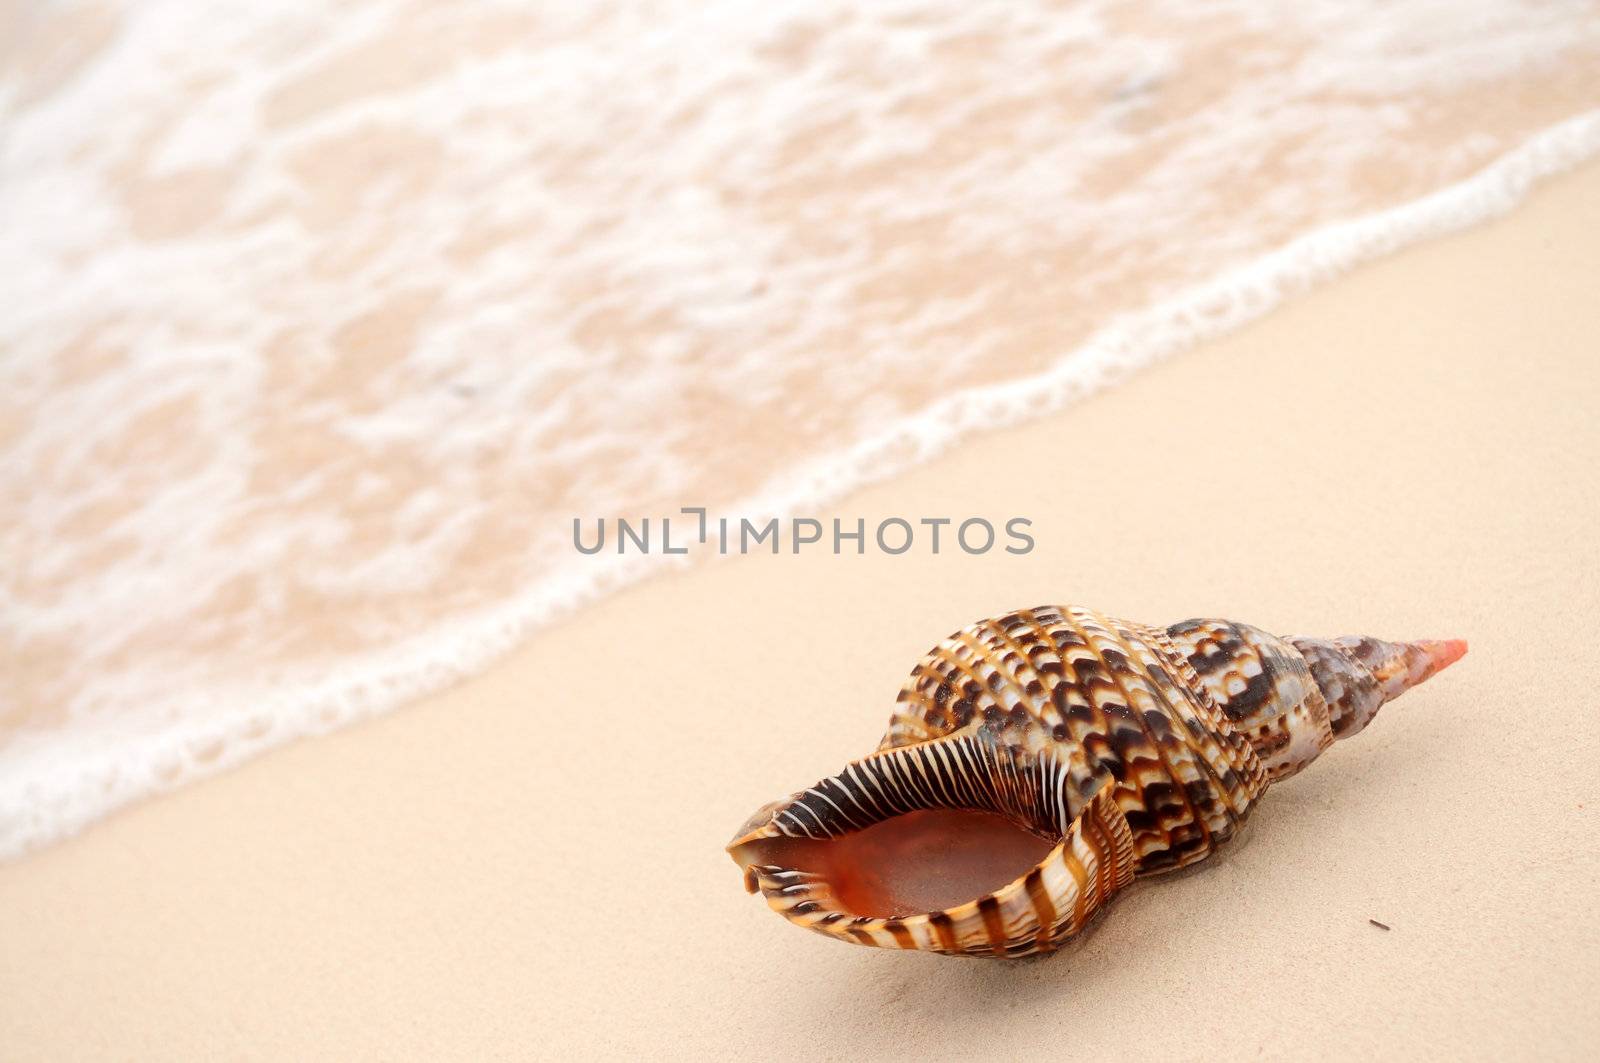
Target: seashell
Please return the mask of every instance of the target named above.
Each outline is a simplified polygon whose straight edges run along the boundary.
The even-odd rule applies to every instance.
[[[793,923],[837,939],[879,947],[1015,957],[1053,950],[1082,929],[1134,879],[1194,865],[1234,838],[1267,787],[1302,770],[1333,743],[1365,729],[1381,706],[1463,656],[1464,641],[1386,642],[1370,638],[1281,638],[1244,623],[1193,619],[1162,629],[1116,620],[1078,607],[1041,607],[974,624],[943,640],[913,669],[878,751],[752,816],[728,847],[750,890]]]

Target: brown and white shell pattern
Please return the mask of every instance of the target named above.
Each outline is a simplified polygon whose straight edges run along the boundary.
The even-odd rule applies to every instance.
[[[942,640],[912,670],[878,751],[755,814],[728,847],[752,888],[792,922],[832,937],[875,946],[964,954],[1019,956],[1053,949],[1083,928],[1116,893],[1138,878],[1203,861],[1234,836],[1270,785],[1301,770],[1335,741],[1360,732],[1383,704],[1463,655],[1462,641],[1390,643],[1368,638],[1280,638],[1249,625],[1223,620],[1188,620],[1163,629],[1117,620],[1079,607],[1045,606],[975,623]],[[1035,866],[998,889],[940,910],[861,915],[842,906],[829,875],[782,857],[797,846],[828,842],[913,812],[939,809],[991,812],[1055,844]]]

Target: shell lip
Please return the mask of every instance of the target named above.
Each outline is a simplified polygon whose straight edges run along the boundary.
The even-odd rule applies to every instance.
[[[953,798],[954,786],[931,787],[925,777],[931,765],[934,774],[964,773],[970,769],[971,760],[929,759],[924,748],[959,743],[983,743],[987,737],[976,723],[958,732],[915,745],[882,749],[847,764],[844,769],[786,797],[766,803],[750,815],[724,848],[742,869],[755,861],[741,860],[740,851],[752,843],[779,838],[822,840],[863,828],[912,811],[963,806]],[[920,785],[910,785],[903,762],[915,756],[919,760]],[[1005,814],[1004,810],[979,802],[968,807]],[[786,817],[787,823],[780,826],[779,817]],[[902,771],[890,770],[898,764]]]
[[[754,812],[735,833],[724,849],[738,862],[737,850],[748,843],[783,836],[774,822],[776,813],[800,797],[798,793],[784,799],[770,802]]]
[[[883,947],[975,955],[1020,956],[1051,950],[1109,895],[1131,878],[1132,838],[1124,818],[1111,810],[1112,787],[1106,786],[1086,800],[1100,811],[1100,835],[1086,840],[1074,818],[1068,815],[1064,772],[1052,760],[1001,745],[977,727],[918,744],[881,750],[800,792],[762,807],[736,832],[726,849],[742,871],[747,891],[761,893],[769,906],[795,924],[839,940]],[[963,903],[939,910],[891,915],[862,915],[846,908],[823,872],[788,866],[760,850],[759,842],[775,839],[825,841],[913,811],[938,808],[992,812],[1051,842],[1048,854],[1003,885]]]
[[[751,865],[745,871],[748,891],[760,892],[771,908],[797,925],[845,942],[890,948],[974,955],[1020,956],[1051,950],[1057,943],[1050,927],[1023,921],[1023,929],[1013,929],[1019,924],[1017,909],[1032,904],[1029,883],[1042,879],[1048,869],[1065,863],[1068,840],[1063,837],[1045,858],[1001,888],[945,909],[890,915],[860,915],[840,905],[827,879],[814,873],[773,865]]]

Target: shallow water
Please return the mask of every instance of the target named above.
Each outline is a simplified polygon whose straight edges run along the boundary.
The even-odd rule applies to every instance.
[[[9,297],[0,319],[0,661],[0,855],[64,835],[127,800],[225,766],[286,739],[387,709],[481,667],[534,627],[670,560],[573,551],[570,521],[707,506],[715,513],[793,514],[927,458],[966,434],[1053,410],[1195,340],[1230,329],[1353,263],[1510,208],[1532,181],[1600,150],[1600,7],[1543,3],[1311,5],[1100,3],[990,7],[955,3],[811,4],[800,10],[719,3],[484,8],[426,3],[195,5],[155,1],[10,11],[0,81],[0,269]]]

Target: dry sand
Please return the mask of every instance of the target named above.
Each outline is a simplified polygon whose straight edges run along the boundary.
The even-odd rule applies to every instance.
[[[980,439],[924,469],[846,500],[837,516],[1030,516],[1039,545],[1031,556],[749,557],[655,580],[548,631],[484,677],[382,720],[277,752],[228,775],[132,808],[70,842],[0,869],[0,1045],[6,1058],[871,1057],[1496,1057],[1590,1058],[1600,1040],[1600,653],[1600,166],[1549,183],[1515,216],[1367,267],[1226,340],[1178,358],[1062,415]],[[935,639],[977,617],[1040,602],[1076,602],[1147,622],[1220,614],[1288,633],[1468,637],[1473,653],[1263,802],[1244,845],[1200,872],[1133,889],[1079,949],[1014,965],[850,948],[792,929],[743,891],[721,845],[749,811],[874,747],[903,674]]]

